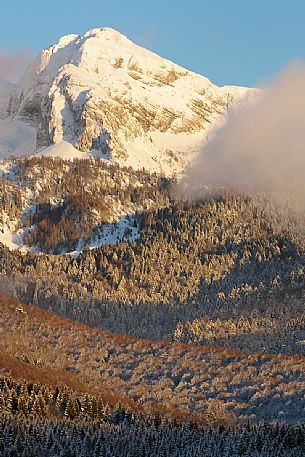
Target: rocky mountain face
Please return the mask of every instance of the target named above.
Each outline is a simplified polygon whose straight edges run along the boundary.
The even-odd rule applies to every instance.
[[[123,164],[171,175],[181,170],[202,145],[223,122],[229,108],[249,96],[251,90],[238,87],[218,87],[204,77],[189,71],[135,44],[112,28],[92,29],[83,36],[69,35],[62,37],[55,45],[43,50],[10,95],[10,99],[0,113],[3,118],[8,110],[10,118],[18,119],[36,130],[37,147],[43,154],[66,156],[85,157],[95,155]],[[61,144],[60,148],[53,149],[52,144]]]

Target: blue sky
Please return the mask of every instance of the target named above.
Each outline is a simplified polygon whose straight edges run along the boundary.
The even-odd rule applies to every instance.
[[[55,42],[60,36],[71,33],[83,33],[92,28],[105,26],[116,28],[134,41],[183,66],[206,76],[218,84],[254,85],[267,79],[286,65],[290,61],[297,58],[305,58],[305,0],[259,0],[255,1],[243,0],[175,0],[140,0],[60,0],[26,0],[8,1],[2,0],[0,8],[0,47],[9,50],[15,50],[21,47],[28,48],[35,53]]]

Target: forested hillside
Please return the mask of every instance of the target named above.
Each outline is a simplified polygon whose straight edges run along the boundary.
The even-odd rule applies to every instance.
[[[167,455],[176,457],[201,456],[218,457],[229,456],[303,456],[305,432],[303,425],[289,425],[285,422],[299,422],[303,420],[304,366],[303,357],[272,357],[261,354],[249,357],[235,351],[144,341],[107,333],[66,320],[55,315],[1,296],[1,332],[2,336],[0,358],[0,453],[3,457],[70,456],[125,456],[135,457]],[[260,420],[264,417],[274,421],[269,424]],[[202,407],[201,414],[195,411]]]
[[[139,172],[108,165],[101,160],[67,162],[48,158],[7,161],[2,174],[2,223],[5,231],[12,223],[20,231],[30,253],[0,247],[0,285],[3,292],[36,306],[21,305],[17,302],[1,297],[1,359],[3,382],[1,428],[4,455],[37,455],[55,455],[59,448],[71,455],[78,455],[80,447],[93,455],[122,455],[138,456],[167,453],[171,455],[243,455],[246,446],[250,455],[302,455],[304,430],[301,424],[305,419],[305,363],[302,355],[305,351],[304,277],[305,267],[304,218],[292,205],[280,206],[264,196],[212,190],[196,201],[181,200],[181,190],[175,181],[159,178],[144,171]],[[43,387],[16,387],[15,378],[41,383]],[[182,420],[204,425],[204,430],[178,424]],[[155,425],[155,413],[162,415],[160,427]],[[23,433],[29,434],[26,450],[23,444]],[[262,420],[279,423],[264,426]],[[220,424],[231,429],[218,429]],[[71,322],[57,315],[69,317]]]
[[[84,390],[94,395],[98,393],[131,400],[135,405],[142,405],[146,412],[160,408],[171,415],[210,423],[239,424],[246,422],[257,423],[264,420],[295,424],[305,420],[305,360],[303,356],[287,356],[258,353],[248,355],[232,349],[136,339],[85,326],[31,306],[21,305],[1,297],[0,325],[2,334],[1,351],[8,356],[1,361],[4,368],[9,364],[8,373],[14,376],[20,372],[44,382],[50,377],[49,381],[65,384],[75,382]],[[65,373],[69,376],[65,381]]]
[[[272,353],[305,353],[305,344],[303,300],[305,262],[304,251],[304,217],[290,204],[280,205],[264,195],[213,191],[196,201],[181,201],[181,191],[175,181],[159,178],[144,171],[138,172],[109,165],[100,160],[69,162],[47,158],[32,158],[8,162],[2,179],[3,193],[2,217],[5,223],[11,213],[23,231],[24,241],[40,251],[58,253],[76,249],[72,255],[49,255],[32,252],[25,254],[2,247],[0,268],[2,289],[25,301],[54,311],[87,324],[138,337],[158,338],[207,345],[221,345],[236,348],[246,352],[266,351]]]
[[[18,233],[21,239],[20,247],[26,250],[58,254],[77,249],[81,250],[88,245],[98,246],[107,242],[113,242],[133,240],[138,236],[138,228],[134,213],[144,211],[153,206],[161,207],[169,204],[168,194],[163,190],[157,175],[141,171],[135,171],[130,168],[122,168],[99,159],[67,161],[45,157],[34,157],[4,161],[1,166],[0,194],[1,198],[0,217],[0,225],[4,234],[10,232],[13,239]]]
[[[182,423],[174,419],[164,418],[157,413],[146,415],[118,405],[112,407],[98,399],[88,395],[82,396],[66,388],[53,388],[36,383],[16,380],[1,376],[0,381],[0,452],[3,457],[19,456],[24,457],[55,457],[59,455],[75,457],[95,456],[116,457],[144,457],[169,455],[175,457],[198,457],[204,455],[208,457],[235,457],[243,455],[254,457],[258,455],[266,457],[291,456],[298,457],[304,455],[304,447],[305,431],[304,426],[291,426],[276,424],[270,425],[263,423],[257,426],[249,426],[230,428],[222,426],[212,428],[207,425],[199,426],[194,423]]]

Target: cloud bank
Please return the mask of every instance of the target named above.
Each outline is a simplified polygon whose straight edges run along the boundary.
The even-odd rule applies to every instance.
[[[245,189],[253,191],[263,191],[282,198],[283,195],[291,199],[295,197],[305,203],[305,62],[298,61],[291,64],[273,79],[270,85],[258,92],[255,102],[243,105],[239,109],[230,111],[226,125],[216,133],[216,137],[206,144],[197,160],[188,170],[186,176],[186,183],[191,195],[196,198],[202,197],[205,186]]]

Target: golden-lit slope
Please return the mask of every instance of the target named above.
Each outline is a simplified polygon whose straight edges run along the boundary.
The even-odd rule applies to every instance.
[[[9,356],[19,360],[16,366],[6,365],[7,356],[1,358],[1,366],[16,375],[19,369],[25,373],[34,366],[38,373],[50,373],[50,378],[66,382],[65,375],[70,382],[81,383],[80,389],[95,392],[101,391],[126,396],[139,403],[147,405],[159,404],[171,409],[206,414],[213,418],[221,417],[259,420],[265,418],[295,422],[303,419],[305,403],[305,358],[301,356],[272,356],[264,354],[255,354],[247,355],[234,350],[215,347],[202,347],[157,341],[141,340],[109,333],[84,326],[31,306],[20,305],[15,301],[1,296],[1,312],[0,316],[1,346]]]

